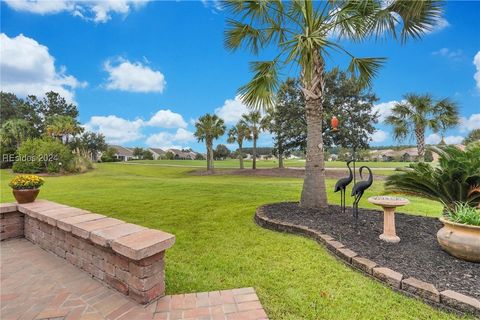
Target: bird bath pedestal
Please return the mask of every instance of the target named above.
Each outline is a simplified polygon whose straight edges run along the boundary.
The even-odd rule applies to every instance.
[[[407,199],[398,197],[382,196],[375,196],[368,199],[369,202],[382,207],[384,211],[384,228],[383,233],[378,237],[383,240],[390,243],[397,243],[401,240],[396,234],[395,223],[395,219],[394,215],[396,207],[405,205],[410,203]]]

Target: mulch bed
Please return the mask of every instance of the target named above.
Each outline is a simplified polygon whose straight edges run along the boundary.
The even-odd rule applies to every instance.
[[[208,172],[204,169],[191,171],[195,175],[231,175],[254,176],[279,177],[304,178],[305,174],[305,169],[301,168],[296,169],[292,168],[259,168],[255,170],[249,169],[226,169],[218,168],[220,169],[215,169],[213,173]],[[325,170],[326,178],[335,179],[343,178],[348,176],[348,171],[345,169],[333,169],[335,170],[328,169],[330,170]],[[386,176],[384,175],[374,175],[374,179],[377,181],[381,180],[385,180]]]
[[[361,256],[374,261],[381,266],[390,268],[401,273],[406,277],[413,277],[433,284],[441,291],[449,289],[480,299],[480,263],[472,263],[456,259],[442,250],[436,239],[436,233],[444,225],[437,219],[433,218],[396,213],[396,228],[397,234],[402,240],[396,244],[389,244],[377,238],[383,232],[383,211],[360,209],[357,223],[352,215],[352,209],[347,207],[346,213],[342,213],[339,206],[329,206],[328,210],[323,211],[300,208],[298,203],[276,203],[264,207],[264,212],[268,218],[311,228],[330,235]]]

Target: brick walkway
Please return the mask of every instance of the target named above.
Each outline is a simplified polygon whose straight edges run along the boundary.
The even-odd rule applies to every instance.
[[[100,319],[112,319],[133,320],[138,319],[175,320],[186,319],[233,320],[268,319],[253,288],[247,288],[191,294],[167,296],[147,306],[140,305],[115,291],[108,288],[74,266],[69,264],[64,260],[43,250],[24,239],[2,241],[0,245],[1,259],[0,316],[1,320],[20,319],[45,319],[64,320],[83,319],[87,320]]]

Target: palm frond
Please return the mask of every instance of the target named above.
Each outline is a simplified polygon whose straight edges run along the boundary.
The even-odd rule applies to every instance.
[[[240,95],[242,102],[254,109],[259,109],[268,108],[274,105],[274,93],[278,90],[279,83],[277,65],[277,60],[271,61],[259,61],[251,63],[251,68],[254,74],[253,79],[248,83],[240,88],[238,91]]]
[[[421,1],[401,0],[395,0],[385,9],[398,15],[402,19],[401,39],[402,43],[405,43],[409,37],[414,39],[418,39],[423,35],[433,30],[437,25],[443,14],[443,5],[444,1],[428,0]]]
[[[232,19],[227,19],[227,28],[225,32],[225,47],[231,50],[234,50],[242,46],[244,46],[249,49],[255,54],[257,54],[259,49],[263,47],[266,42],[267,38],[267,34],[262,30],[255,28],[248,24],[243,23]]]
[[[379,70],[386,60],[385,58],[358,58],[352,57],[348,70],[353,76],[358,77],[361,84],[365,86],[371,86],[372,80],[378,72]]]

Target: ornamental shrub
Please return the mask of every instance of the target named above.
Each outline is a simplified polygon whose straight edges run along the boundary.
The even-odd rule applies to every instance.
[[[29,139],[22,143],[22,144],[17,151],[15,161],[12,168],[14,172],[25,173],[57,173],[67,171],[72,171],[72,161],[74,157],[70,149],[66,146],[56,139],[49,138]]]
[[[395,174],[388,177],[386,181],[386,190],[395,193],[400,193],[412,195],[436,201],[443,203],[446,208],[453,210],[458,202],[465,203],[472,207],[477,207],[480,203],[480,146],[476,147],[469,147],[464,151],[454,146],[444,146],[442,147],[430,147],[431,150],[440,156],[438,166],[432,166],[431,164],[422,162],[412,164],[408,167],[399,169],[402,173]]]

